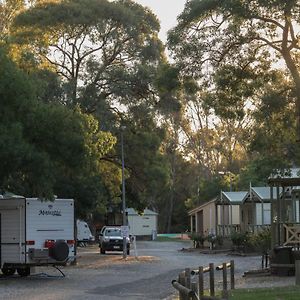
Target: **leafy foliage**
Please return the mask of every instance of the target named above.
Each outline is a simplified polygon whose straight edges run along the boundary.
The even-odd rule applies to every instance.
[[[28,196],[38,196],[44,198],[53,198],[54,193],[65,197],[74,197],[85,209],[93,207],[98,200],[104,201],[103,196],[95,198],[95,194],[89,200],[94,199],[92,205],[87,205],[88,195],[80,194],[80,190],[90,190],[89,196],[93,190],[106,190],[112,194],[115,188],[109,188],[109,180],[104,180],[100,176],[103,166],[100,161],[114,146],[115,140],[110,133],[99,132],[97,121],[93,117],[85,115],[78,110],[70,110],[60,105],[46,104],[37,101],[34,83],[8,59],[5,53],[1,50],[0,57],[1,68],[0,77],[1,121],[0,120],[1,133],[0,156],[3,163],[0,174],[1,184],[1,189]],[[82,209],[82,213],[87,210]]]
[[[250,235],[249,242],[250,245],[256,250],[257,250],[262,253],[269,253],[267,252],[271,250],[271,233],[270,229],[264,229],[264,230],[255,234]]]

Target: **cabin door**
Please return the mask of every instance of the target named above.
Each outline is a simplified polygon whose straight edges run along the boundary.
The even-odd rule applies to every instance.
[[[201,235],[205,234],[204,233],[203,218],[203,210],[201,210],[201,211],[197,213],[197,224],[198,222],[197,226],[198,228],[197,227],[197,232]]]

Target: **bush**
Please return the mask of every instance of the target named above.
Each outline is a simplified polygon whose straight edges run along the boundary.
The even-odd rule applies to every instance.
[[[223,245],[223,238],[224,237],[213,234],[209,234],[207,237],[207,241],[212,244],[212,249],[214,249],[216,245],[221,246]]]
[[[257,250],[262,253],[267,253],[271,248],[271,230],[269,229],[265,229],[256,234],[252,234],[249,239],[249,244],[256,250]]]
[[[204,243],[205,239],[206,240],[205,236],[202,235],[198,233],[191,233],[189,236],[192,241],[193,241],[195,249],[196,248],[198,248],[203,247]]]
[[[224,242],[224,240],[223,236],[219,235],[217,235],[216,238],[216,243],[218,246],[222,246]]]
[[[233,245],[237,247],[237,249],[244,249],[249,243],[249,233],[247,232],[243,233],[235,232],[231,235],[231,240],[233,244]]]

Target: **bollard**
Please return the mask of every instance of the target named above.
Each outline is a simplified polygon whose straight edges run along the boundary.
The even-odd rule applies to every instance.
[[[185,287],[189,289],[191,288],[191,272],[190,268],[186,268],[185,271]]]
[[[191,289],[194,293],[195,296],[194,296],[193,300],[194,299],[196,299],[196,297],[195,297],[197,295],[198,291],[198,287],[197,282],[192,282],[191,285]]]
[[[201,265],[199,268],[198,275],[198,279],[199,291],[198,293],[200,297],[204,295],[204,285],[203,268]]]
[[[184,272],[181,272],[178,277],[178,283],[183,286],[184,286],[185,282],[185,276]],[[186,300],[185,296],[181,290],[177,290],[179,291],[179,300]]]
[[[223,269],[222,267],[223,275],[223,287],[222,296],[225,300],[226,299],[228,298],[227,283],[227,268],[226,263],[223,263]]]
[[[209,265],[210,270],[209,274],[210,278],[210,296],[215,296],[215,292],[214,277],[214,265],[215,264],[211,263]]]
[[[234,276],[235,269],[234,260],[231,260],[230,263],[230,279],[231,287],[230,287],[232,290],[235,289],[235,274]]]

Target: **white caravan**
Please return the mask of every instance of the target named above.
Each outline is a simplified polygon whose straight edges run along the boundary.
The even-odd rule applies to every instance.
[[[42,201],[36,198],[26,198],[19,196],[14,196],[9,198],[0,198],[0,266],[4,275],[13,275],[16,269],[19,275],[26,276],[30,274],[30,267],[36,266],[55,265],[64,265],[75,258],[74,199],[56,199],[53,201]]]
[[[94,237],[92,234],[90,229],[88,225],[85,221],[77,219],[77,223],[76,221],[77,227],[77,242],[81,244],[83,243],[92,242],[96,239]]]

